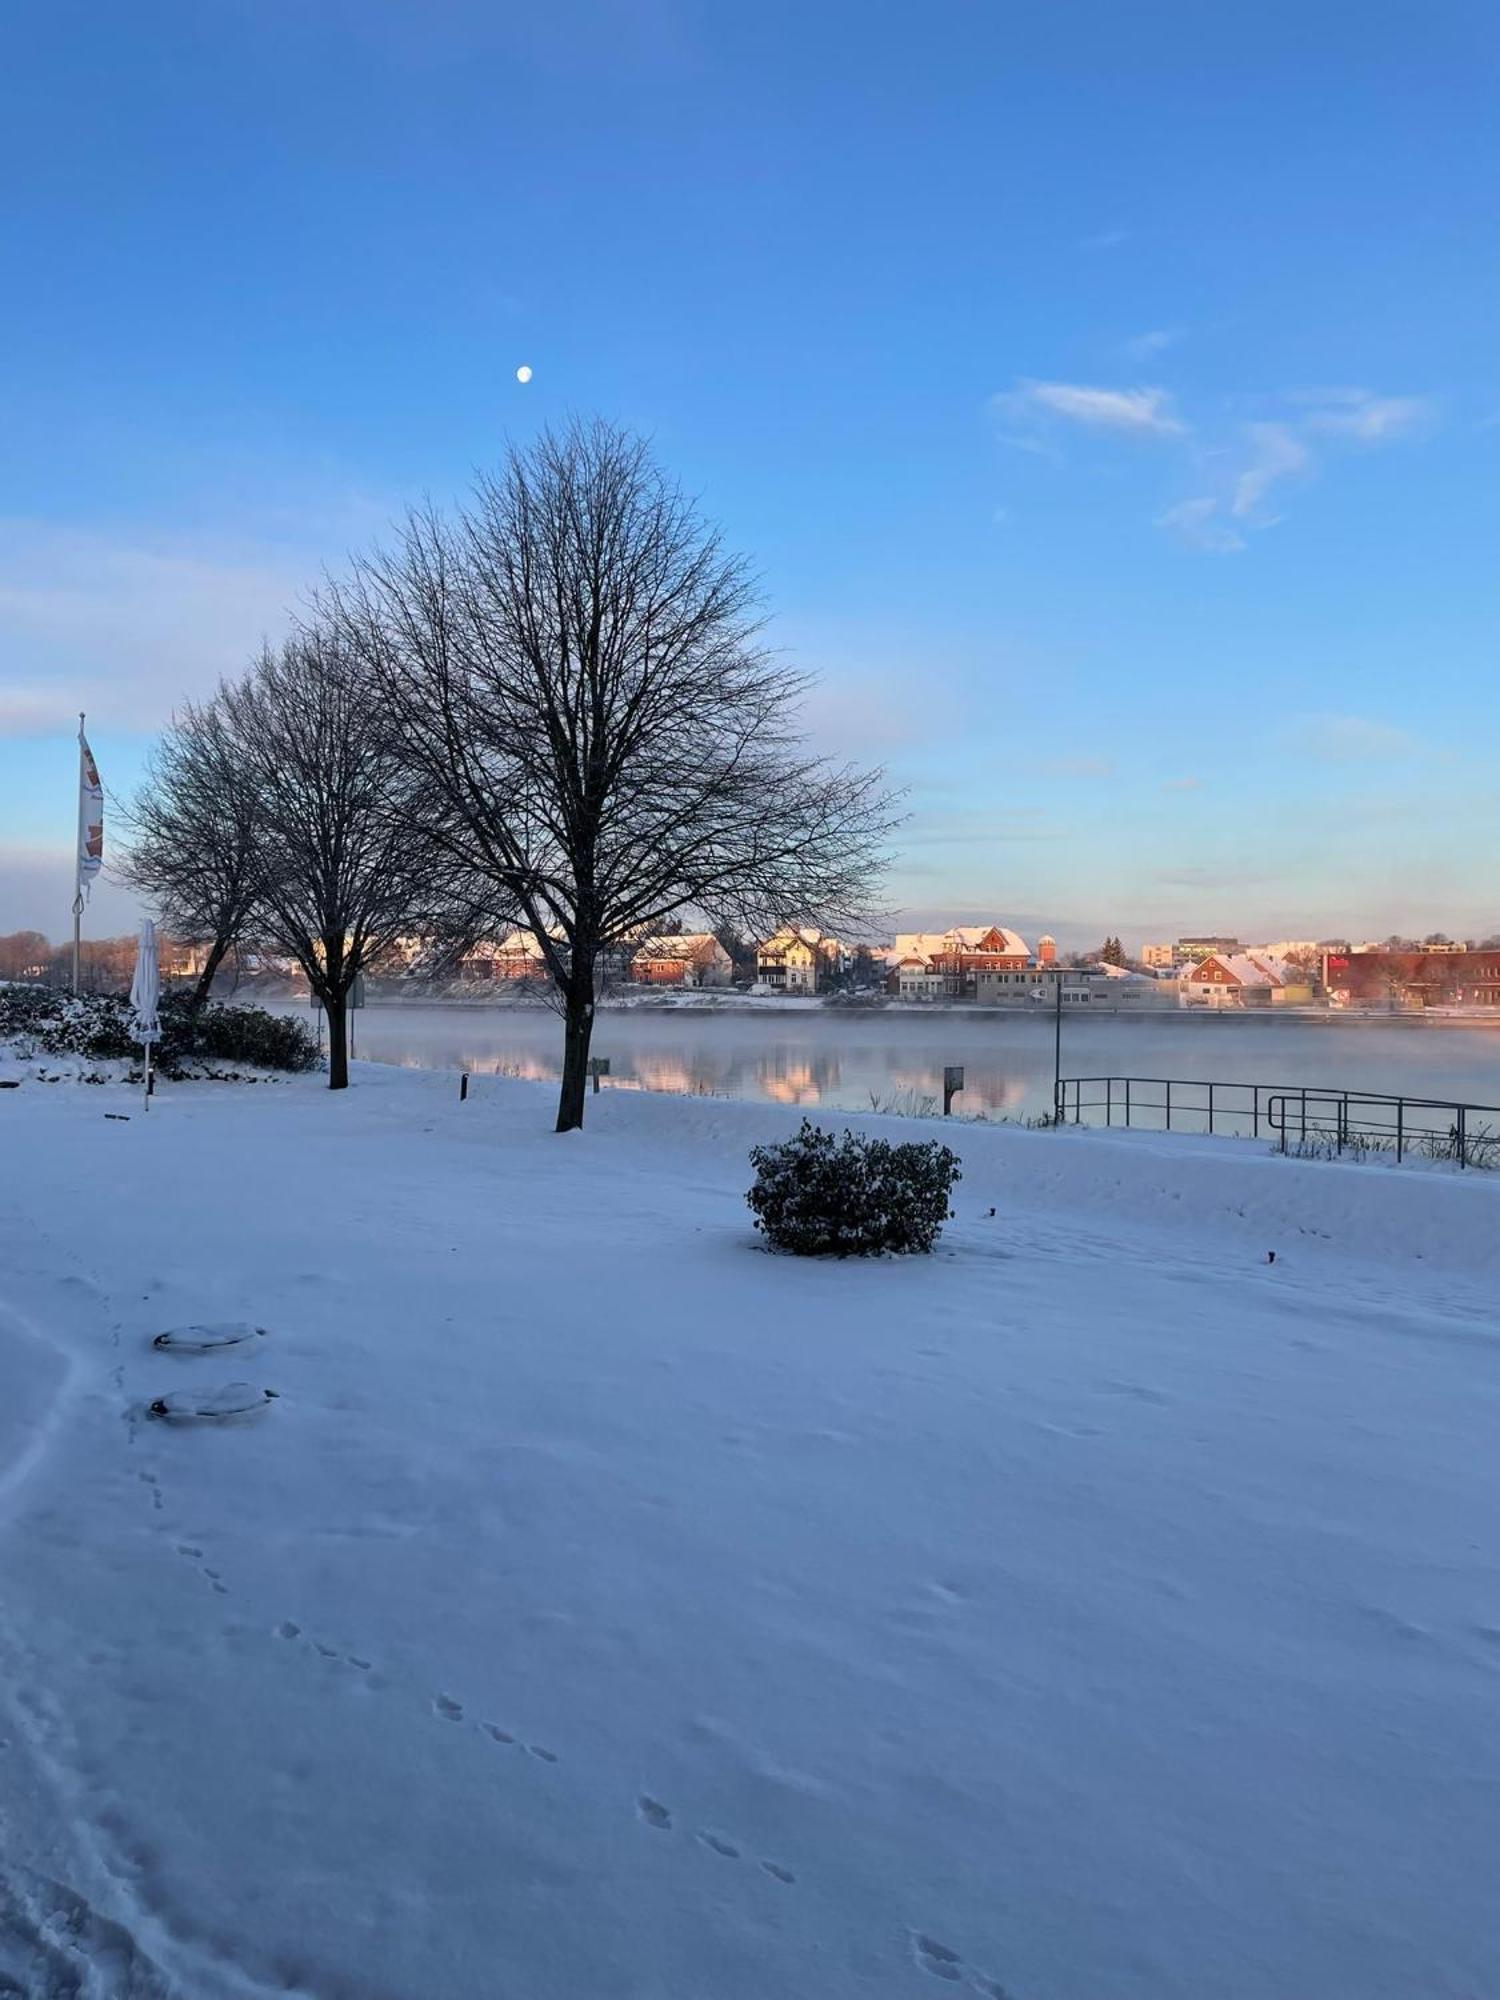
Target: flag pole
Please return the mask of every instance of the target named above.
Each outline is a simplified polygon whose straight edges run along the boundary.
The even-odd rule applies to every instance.
[[[80,989],[81,921],[83,908],[82,865],[85,834],[84,811],[84,767],[85,713],[80,711],[79,724],[77,830],[75,844],[75,894],[73,910],[72,991],[76,997]]]

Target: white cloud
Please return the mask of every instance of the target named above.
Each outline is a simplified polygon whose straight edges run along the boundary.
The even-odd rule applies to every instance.
[[[1219,553],[1238,552],[1247,546],[1244,536],[1227,520],[1221,500],[1214,496],[1199,496],[1176,504],[1157,517],[1156,525],[1166,529],[1191,546]]]
[[[1009,421],[1058,419],[1089,429],[1131,437],[1177,437],[1185,434],[1186,428],[1173,412],[1168,391],[1155,387],[1119,389],[1023,379],[1014,390],[993,397],[991,408]]]
[[[1365,389],[1348,388],[1328,391],[1303,393],[1297,400],[1316,405],[1306,421],[1310,431],[1363,444],[1380,444],[1422,434],[1431,429],[1437,415],[1431,399],[1424,397],[1380,397]]]
[[[1272,487],[1277,481],[1307,469],[1312,459],[1308,449],[1288,426],[1278,423],[1256,423],[1246,427],[1245,435],[1251,446],[1251,461],[1237,478],[1230,504],[1231,513],[1240,520],[1253,519]]]
[[[1165,780],[1162,786],[1163,791],[1178,793],[1188,793],[1199,790],[1202,782],[1197,776],[1187,775],[1180,778]]]
[[[1118,248],[1131,239],[1130,230],[1116,227],[1091,234],[1081,239],[1081,247],[1090,250],[1106,250]]]

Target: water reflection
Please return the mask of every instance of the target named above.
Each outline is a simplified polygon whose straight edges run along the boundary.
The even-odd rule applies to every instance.
[[[943,1067],[963,1064],[966,1088],[953,1102],[958,1114],[1021,1118],[1050,1109],[1053,1071],[1052,1024],[1024,1016],[750,1012],[722,1011],[606,1011],[596,1027],[595,1050],[612,1064],[605,1088],[764,1100],[797,1109],[887,1110],[918,1114],[941,1109]],[[1342,1026],[1328,1021],[1105,1016],[1066,1023],[1063,1073],[1236,1080],[1396,1090],[1485,1102],[1500,1101],[1495,1074],[1500,1038],[1480,1030]],[[362,1010],[355,1029],[359,1056],[399,1064],[550,1082],[560,1074],[561,1024],[546,1010],[428,1005],[387,1005]]]

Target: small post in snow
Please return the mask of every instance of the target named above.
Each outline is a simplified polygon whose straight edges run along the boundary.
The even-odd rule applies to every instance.
[[[592,1092],[598,1095],[600,1086],[600,1076],[607,1076],[610,1072],[610,1059],[595,1057],[589,1059],[588,1068],[592,1081]]]
[[[469,1073],[461,1073],[459,1097],[460,1102],[466,1101],[468,1093],[469,1081]]]
[[[964,1066],[946,1066],[943,1075],[943,1116],[950,1116],[952,1096],[964,1090]]]

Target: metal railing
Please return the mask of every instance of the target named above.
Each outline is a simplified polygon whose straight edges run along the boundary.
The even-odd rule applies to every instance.
[[[1399,1163],[1410,1154],[1454,1161],[1460,1167],[1500,1164],[1500,1106],[1321,1086],[1122,1076],[1058,1078],[1055,1105],[1057,1122],[1273,1138],[1284,1153],[1292,1145],[1325,1148],[1334,1153],[1378,1151],[1392,1153]]]

